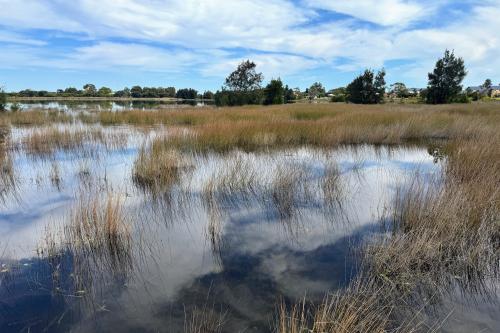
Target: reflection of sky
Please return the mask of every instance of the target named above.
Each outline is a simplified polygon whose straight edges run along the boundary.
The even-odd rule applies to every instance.
[[[175,191],[172,206],[153,206],[132,186],[131,177],[134,155],[142,140],[138,139],[127,149],[100,154],[97,162],[89,159],[61,158],[56,160],[64,183],[60,192],[48,181],[52,162],[33,161],[20,152],[15,154],[15,168],[19,178],[19,195],[21,202],[11,201],[0,213],[0,244],[9,244],[5,257],[19,258],[31,256],[46,226],[64,222],[82,180],[78,174],[82,168],[89,168],[91,177],[101,185],[105,184],[116,192],[126,194],[127,216],[135,223],[134,240],[135,254],[135,278],[127,283],[127,290],[113,301],[120,306],[121,316],[142,327],[159,328],[164,318],[157,318],[154,314],[166,307],[186,302],[195,294],[206,294],[210,290],[237,315],[239,321],[230,323],[230,327],[240,328],[255,319],[262,324],[273,309],[277,294],[295,298],[307,295],[318,298],[346,282],[355,270],[349,246],[373,229],[374,223],[385,207],[391,204],[395,188],[414,169],[429,173],[438,169],[426,150],[414,148],[375,148],[368,146],[338,149],[326,152],[304,148],[270,153],[232,153],[225,157],[212,155],[191,157],[194,168],[185,175],[178,189],[189,194],[184,205],[177,204]],[[215,220],[220,230],[220,251],[213,251],[213,245],[207,238],[209,224],[214,222],[214,216],[203,203],[200,193],[211,178],[232,167],[236,156],[243,160],[248,169],[240,171],[255,174],[254,184],[264,187],[272,183],[274,171],[284,166],[305,168],[313,191],[312,202],[302,202],[293,218],[286,221],[277,218],[272,206],[250,199],[245,206],[229,205]],[[346,189],[342,213],[326,212],[322,207],[319,183],[325,166],[332,160],[340,166],[341,180]],[[114,326],[115,316],[110,315],[102,324]],[[40,179],[38,186],[33,179]],[[157,212],[163,208],[163,215]]]

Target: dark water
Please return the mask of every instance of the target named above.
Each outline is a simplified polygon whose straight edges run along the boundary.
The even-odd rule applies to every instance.
[[[396,192],[417,171],[425,178],[439,172],[442,164],[422,148],[350,147],[324,151],[306,148],[256,153],[235,152],[209,155],[186,154],[181,157],[187,165],[175,184],[166,189],[152,191],[137,186],[132,179],[132,170],[139,148],[157,133],[117,127],[106,129],[109,134],[126,134],[128,139],[119,146],[105,148],[98,143],[85,148],[86,154],[61,150],[48,157],[35,156],[21,148],[11,152],[9,157],[16,175],[16,186],[5,196],[0,208],[0,332],[110,332],[182,332],[189,319],[201,313],[224,320],[224,332],[272,332],[276,306],[280,300],[294,301],[303,297],[320,302],[325,294],[344,286],[355,274],[358,261],[355,250],[361,241],[380,231],[378,221],[391,206]],[[35,252],[47,244],[48,235],[58,239],[82,191],[106,197],[110,192],[121,199],[131,236],[131,244],[121,256],[81,256],[68,250],[49,260]],[[30,129],[15,129],[11,136],[12,142],[21,142],[29,133]]]

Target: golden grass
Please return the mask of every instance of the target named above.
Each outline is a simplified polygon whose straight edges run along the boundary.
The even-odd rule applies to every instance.
[[[373,279],[369,280],[358,278],[346,288],[336,293],[327,295],[321,304],[316,305],[307,302],[305,298],[295,304],[289,305],[282,301],[278,306],[275,328],[275,333],[342,333],[361,332],[380,333],[391,332],[396,333],[409,332],[418,332],[421,325],[416,316],[400,323],[394,322],[393,317],[394,305],[390,300],[390,295],[387,295],[388,289],[382,289],[375,284]]]
[[[69,128],[47,127],[33,130],[22,139],[22,145],[27,153],[32,155],[47,156],[53,155],[57,150],[71,153],[89,155],[95,155],[97,148],[97,144],[101,145],[106,149],[126,146],[127,136],[119,133],[105,133],[105,131],[99,128]]]
[[[6,198],[11,194],[16,187],[16,177],[14,169],[14,165],[11,157],[9,153],[8,140],[9,142],[10,129],[7,125],[0,123],[0,203],[5,203]]]
[[[236,148],[251,150],[267,148],[308,145],[327,147],[343,144],[399,144],[411,142],[474,137],[477,128],[493,133],[500,123],[500,106],[493,104],[430,106],[400,106],[388,105],[366,106],[334,104],[324,105],[292,105],[269,107],[250,107],[177,111],[170,112],[152,111],[130,111],[98,114],[103,124],[164,124],[174,126],[184,125],[191,128],[192,134],[165,138],[168,145],[187,150],[206,151],[226,151]],[[186,117],[191,119],[188,123]]]
[[[497,147],[500,139],[498,135],[490,136],[467,141],[452,142],[442,184],[438,179],[428,186],[416,177],[399,197],[393,215],[392,236],[379,243],[372,244],[367,248],[368,264],[375,275],[387,282],[397,286],[403,292],[413,292],[417,287],[428,286],[431,290],[439,286],[445,290],[448,285],[459,285],[465,289],[479,290],[490,280],[497,280],[500,274],[500,190],[500,152]]]
[[[54,288],[56,292],[72,293],[79,297],[85,296],[88,301],[92,303],[95,297],[99,297],[100,291],[92,288],[105,288],[111,278],[126,279],[131,270],[132,260],[131,226],[124,213],[122,199],[111,193],[104,197],[98,193],[82,193],[78,196],[68,222],[62,229],[47,228],[42,244],[36,249],[39,256],[48,260],[51,264]],[[64,264],[68,264],[65,258],[69,258],[72,275],[73,289],[63,291],[59,283],[59,272]],[[96,280],[100,280],[98,284],[94,284]]]
[[[136,185],[142,189],[147,191],[155,195],[169,190],[173,185],[179,181],[182,171],[189,167],[189,163],[188,159],[180,154],[177,150],[167,149],[163,146],[158,144],[156,140],[149,147],[143,146],[140,150],[133,166],[133,180]]]
[[[62,111],[52,110],[38,110],[33,110],[18,112],[12,112],[0,114],[0,120],[8,122],[12,125],[17,126],[39,126],[48,124],[53,123],[69,123],[74,121],[73,116],[69,114]]]
[[[185,313],[184,328],[184,333],[222,333],[225,325],[227,312],[217,312],[212,305],[210,308],[206,302],[201,308],[196,306],[188,311],[186,309]]]

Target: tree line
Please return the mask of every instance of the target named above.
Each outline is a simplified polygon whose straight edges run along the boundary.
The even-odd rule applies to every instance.
[[[394,96],[398,98],[419,97],[421,101],[431,104],[436,104],[468,102],[475,98],[470,91],[463,91],[462,82],[467,73],[463,59],[455,56],[453,51],[446,50],[443,57],[438,60],[432,72],[428,73],[428,84],[426,89],[409,89],[401,82],[394,83],[388,90],[385,79],[386,72],[383,68],[377,72],[367,69],[346,86],[330,90],[328,94],[322,84],[317,82],[303,92],[297,88],[291,89],[279,79],[272,79],[267,86],[262,87],[263,75],[257,72],[255,63],[248,60],[241,63],[226,79],[224,84],[220,90],[216,92],[214,98],[217,106],[230,106],[250,104],[265,104],[263,105],[288,103],[298,99],[307,98],[311,100],[328,96],[332,102],[346,102],[360,104],[373,104],[382,103],[387,96]],[[491,97],[491,80],[487,79],[484,86]]]
[[[488,78],[481,87],[481,91],[468,89],[463,91],[462,82],[467,73],[463,59],[454,55],[453,51],[446,50],[443,57],[438,60],[432,72],[428,73],[428,84],[426,89],[408,89],[404,83],[399,82],[392,84],[388,89],[385,79],[386,71],[382,69],[376,72],[368,68],[345,87],[341,87],[327,91],[320,82],[315,82],[303,92],[298,88],[293,89],[283,83],[280,78],[272,79],[265,87],[261,86],[264,79],[263,73],[257,72],[255,63],[249,60],[244,61],[226,78],[223,86],[215,94],[210,91],[206,91],[202,94],[195,89],[187,88],[177,90],[173,87],[147,87],[135,86],[116,91],[106,87],[97,88],[94,84],[86,84],[80,90],[73,87],[58,90],[54,92],[29,90],[30,89],[8,94],[17,97],[108,97],[131,98],[173,98],[193,100],[197,99],[214,100],[217,106],[234,106],[252,104],[261,104],[265,105],[290,103],[300,99],[307,99],[311,100],[328,97],[332,102],[344,102],[360,104],[375,104],[384,102],[386,96],[400,98],[417,97],[423,102],[434,104],[465,102],[479,99],[485,96],[491,97],[492,89],[492,81]],[[0,88],[0,109],[4,109],[7,102],[7,94]]]
[[[195,89],[187,88],[176,90],[176,87],[148,87],[134,86],[131,88],[126,87],[121,90],[114,91],[110,88],[106,87],[97,88],[94,84],[84,84],[81,90],[74,87],[70,87],[52,92],[41,90],[39,91],[28,89],[8,94],[13,97],[96,97],[139,98],[167,98],[190,99],[213,99],[214,94],[210,91],[206,91],[201,94]]]

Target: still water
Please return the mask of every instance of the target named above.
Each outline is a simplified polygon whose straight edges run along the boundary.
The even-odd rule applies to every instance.
[[[150,100],[144,99],[146,100],[122,101],[39,101],[20,101],[18,105],[22,110],[45,109],[64,111],[116,111],[131,110],[172,109],[184,106],[193,106],[200,107],[213,105],[213,101],[209,100],[174,101],[164,101]],[[7,107],[9,110],[13,103],[8,103]]]
[[[102,128],[109,137],[119,137],[120,144],[108,145],[90,141],[77,150],[58,150],[44,156],[24,149],[23,140],[33,129],[13,129],[8,157],[15,175],[15,184],[2,194],[0,205],[0,332],[97,332],[182,332],[187,319],[197,312],[209,313],[225,322],[223,332],[270,332],[273,328],[276,305],[281,299],[293,301],[305,296],[313,301],[321,301],[325,294],[344,286],[357,273],[356,245],[381,231],[379,221],[392,204],[396,193],[417,171],[425,180],[439,173],[444,162],[434,159],[425,148],[405,147],[398,148],[361,146],[325,150],[302,148],[252,153],[236,151],[225,154],[205,154],[185,153],[181,157],[185,166],[175,183],[152,191],[133,182],[133,167],[140,148],[166,129],[137,130],[126,127]],[[124,259],[79,257],[69,251],[63,253],[55,260],[45,260],[39,251],[52,239],[59,239],[80,201],[89,194],[103,202],[111,193],[120,200],[130,233],[130,243],[122,249]],[[454,316],[450,322],[455,323],[464,316]],[[494,321],[486,323],[486,329],[496,326]]]

